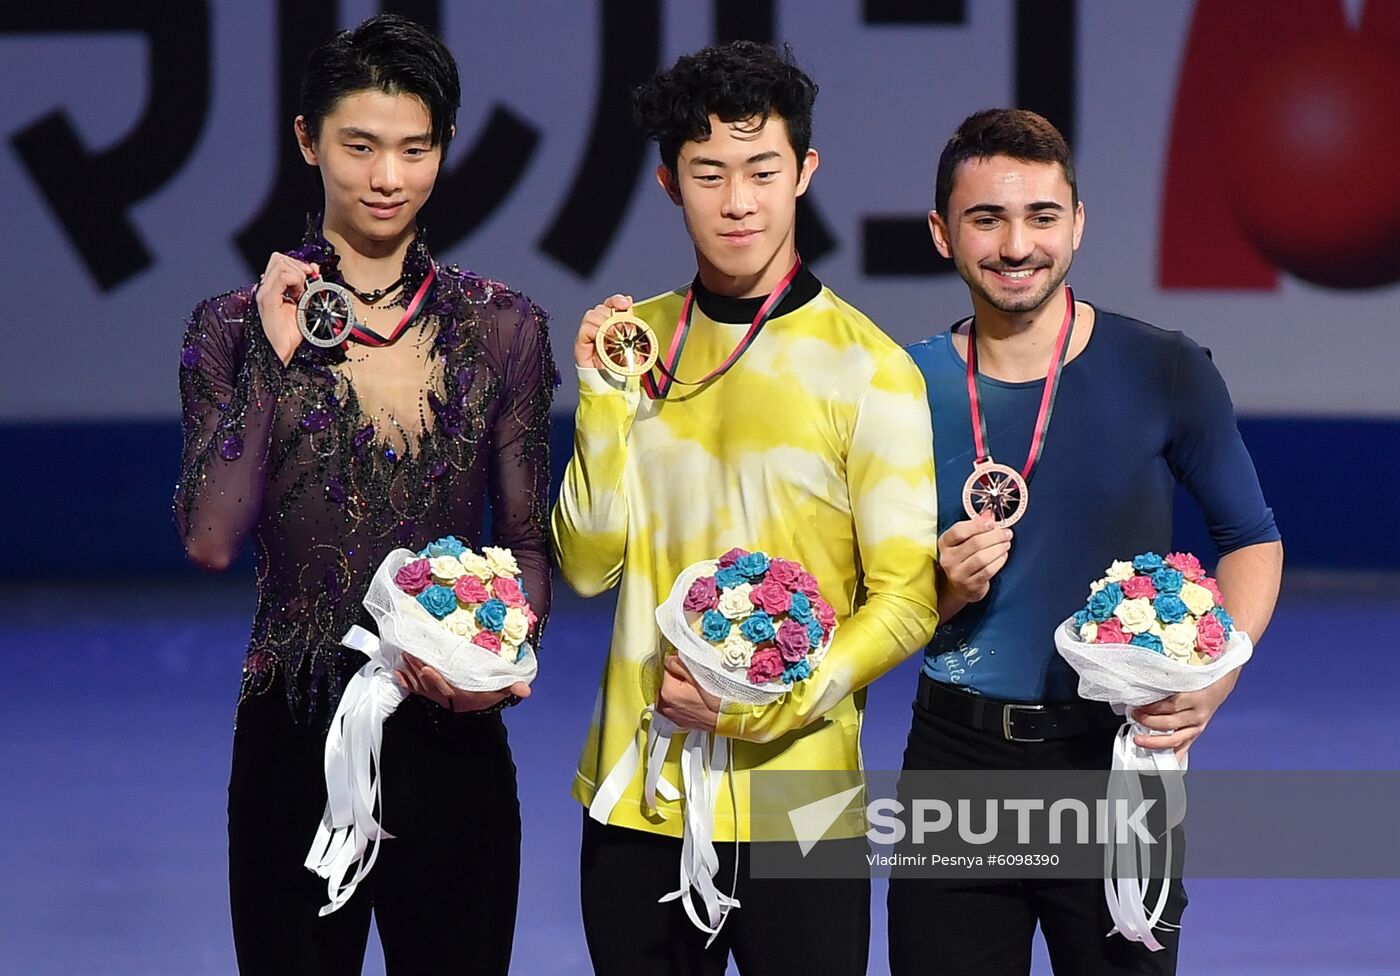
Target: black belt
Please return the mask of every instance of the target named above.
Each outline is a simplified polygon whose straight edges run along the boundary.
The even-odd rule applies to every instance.
[[[1067,738],[1086,733],[1120,726],[1124,720],[1114,714],[1107,704],[1082,700],[1038,704],[1001,701],[950,686],[921,673],[918,691],[918,703],[927,710],[943,718],[974,729],[998,735],[1008,741],[1033,742]]]

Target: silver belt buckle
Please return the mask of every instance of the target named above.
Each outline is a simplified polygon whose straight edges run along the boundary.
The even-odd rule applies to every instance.
[[[1045,705],[1039,705],[1012,703],[1003,704],[1002,717],[1002,729],[1004,738],[1008,741],[1031,743],[1044,742],[1044,738],[1032,738],[1018,737],[1012,734],[1011,727],[1012,709],[1018,709],[1035,712],[1045,712]]]

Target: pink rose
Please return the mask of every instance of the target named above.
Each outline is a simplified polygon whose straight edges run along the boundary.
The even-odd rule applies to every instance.
[[[482,604],[491,598],[485,585],[478,577],[468,574],[460,577],[454,582],[454,591],[458,600],[464,605]]]
[[[834,609],[825,601],[819,597],[812,597],[811,600],[814,612],[823,629],[824,635],[829,634],[836,622],[836,615]]]
[[[1217,581],[1212,577],[1204,576],[1196,582],[1211,593],[1216,605],[1222,607],[1224,606],[1223,598],[1218,587]]]
[[[719,594],[714,576],[705,576],[697,579],[692,583],[684,599],[683,609],[688,612],[700,613],[717,607]]]
[[[1121,582],[1121,586],[1124,596],[1128,599],[1155,599],[1157,592],[1149,576],[1135,576]]]
[[[803,572],[800,565],[795,562],[778,558],[770,559],[768,577],[790,591],[796,592],[796,585]]]
[[[781,676],[784,670],[784,664],[778,651],[770,646],[755,652],[751,660],[747,673],[748,680],[752,683],[758,685],[765,684],[774,680]]]
[[[794,663],[805,659],[810,644],[807,628],[794,620],[788,619],[778,626],[776,640],[776,645],[782,661],[789,663]]]
[[[480,630],[472,638],[473,643],[485,649],[495,653],[499,653],[501,649],[501,641],[499,636],[493,632],[485,630]]]
[[[1196,648],[1204,655],[1211,658],[1217,657],[1223,650],[1225,645],[1225,633],[1223,625],[1213,613],[1208,613],[1199,618],[1197,625],[1197,633]]]
[[[741,548],[732,548],[719,558],[718,564],[719,568],[726,568],[733,565],[740,557],[748,554],[748,551]]]
[[[524,605],[523,609],[526,616],[529,628],[533,630],[538,621],[538,616],[528,604]]]
[[[1185,579],[1191,581],[1199,581],[1205,574],[1199,560],[1193,554],[1177,552],[1167,555],[1164,560],[1168,566],[1181,572]]]
[[[809,573],[802,571],[795,582],[794,589],[798,592],[802,592],[811,599],[815,601],[820,597],[820,591],[816,579]]]
[[[1129,644],[1132,636],[1124,630],[1121,622],[1115,617],[1110,617],[1109,619],[1098,624],[1097,633],[1095,643]]]
[[[527,603],[516,579],[504,577],[495,577],[492,582],[491,588],[494,595],[508,607],[524,607]]]
[[[771,616],[786,612],[791,604],[791,593],[770,576],[750,591],[748,595],[751,602]]]
[[[416,559],[406,563],[395,573],[394,582],[400,589],[409,594],[417,595],[433,583],[430,564],[427,559]]]

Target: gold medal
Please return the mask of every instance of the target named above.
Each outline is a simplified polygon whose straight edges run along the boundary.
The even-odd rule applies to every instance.
[[[627,377],[643,375],[655,364],[659,352],[656,334],[646,322],[629,312],[614,311],[597,330],[594,342],[597,355],[605,367],[614,374]]]

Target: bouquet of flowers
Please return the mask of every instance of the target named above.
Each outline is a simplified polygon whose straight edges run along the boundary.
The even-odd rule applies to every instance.
[[[718,558],[693,564],[679,574],[667,599],[657,608],[656,617],[661,633],[674,648],[702,689],[724,700],[757,705],[773,702],[811,675],[827,652],[836,624],[835,610],[821,597],[816,579],[797,562],[771,557],[767,553],[734,548]],[[689,919],[713,940],[737,900],[717,890],[714,879],[718,864],[713,844],[715,806],[720,777],[731,771],[728,739],[711,733],[690,730],[685,736],[682,766],[685,817],[678,889],[662,897],[661,901],[680,899]],[[641,719],[647,726],[646,769],[643,794],[649,810],[655,811],[657,794],[674,801],[683,794],[661,776],[661,766],[677,727],[648,707]],[[590,815],[604,824],[642,761],[636,742],[605,778],[590,808]],[[689,894],[692,888],[699,897],[707,916],[702,920]]]
[[[703,688],[719,697],[757,704],[774,700],[796,682],[807,679],[826,652],[835,623],[835,611],[821,598],[816,580],[796,562],[735,548],[716,560],[697,563],[680,574],[667,601],[657,610],[657,622]]]
[[[405,652],[434,668],[454,687],[468,691],[495,691],[517,682],[532,683],[538,666],[529,640],[538,620],[526,600],[516,560],[509,549],[484,547],[479,555],[449,535],[416,552],[399,548],[386,555],[371,581],[363,603],[375,620],[378,636],[356,626],[342,638],[345,645],[365,653],[369,659],[346,686],[327,737],[325,764],[328,802],[304,865],[328,882],[329,902],[319,913],[326,916],[345,904],[373,867],[381,840],[393,838],[380,825],[380,750],[383,724],[408,694],[393,676]]]
[[[1253,652],[1250,637],[1236,628],[1223,603],[1216,581],[1206,575],[1197,557],[1187,553],[1157,554],[1149,551],[1129,561],[1114,561],[1103,577],[1091,584],[1087,604],[1055,630],[1056,650],[1079,673],[1079,697],[1106,702],[1127,719],[1115,738],[1108,793],[1110,810],[1116,800],[1142,801],[1139,773],[1161,773],[1169,829],[1179,824],[1185,815],[1185,792],[1179,774],[1187,768],[1185,756],[1179,763],[1172,750],[1146,750],[1135,743],[1134,736],[1160,734],[1133,721],[1132,709],[1177,693],[1201,690],[1248,661]],[[1124,841],[1105,845],[1106,895],[1117,932],[1156,951],[1162,947],[1151,931],[1160,927],[1168,887],[1164,880],[1155,907],[1149,914],[1143,905],[1151,879],[1146,848]],[[1170,859],[1171,832],[1166,835],[1166,857]]]

